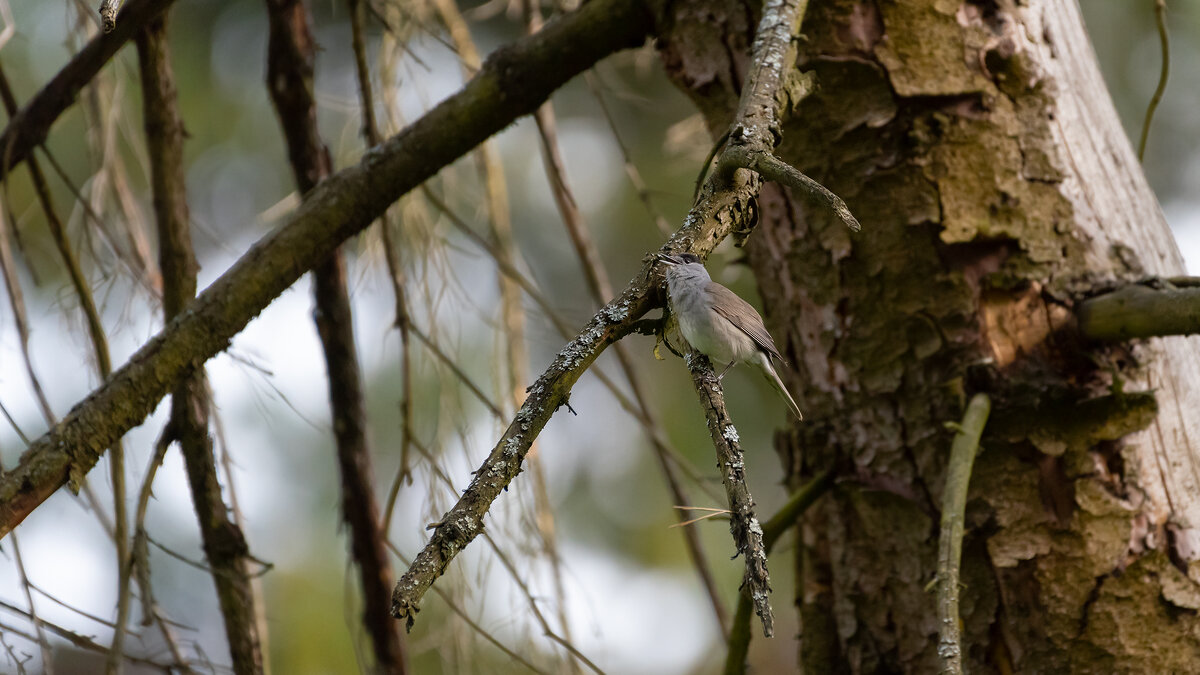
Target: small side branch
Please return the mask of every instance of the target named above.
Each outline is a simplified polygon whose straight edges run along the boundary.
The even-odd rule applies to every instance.
[[[1099,341],[1123,341],[1131,339],[1200,333],[1200,288],[1170,285],[1160,289],[1141,284],[1131,284],[1106,294],[1083,301],[1076,310],[1080,331],[1087,338]]]
[[[770,586],[763,529],[755,517],[753,498],[745,481],[745,465],[738,434],[726,409],[722,386],[708,358],[693,350],[689,352],[686,361],[707,420],[731,511],[730,527],[737,553],[744,556],[746,569],[742,585],[746,590],[763,625],[764,636],[773,636],[773,616],[769,601]]]
[[[1155,0],[1155,14],[1157,29],[1160,37],[1161,55],[1161,64],[1159,81],[1148,105],[1144,119],[1138,147],[1138,161],[1143,162],[1151,125],[1157,108],[1165,92],[1170,70],[1170,55],[1168,29],[1166,23],[1166,0]]]
[[[842,199],[819,183],[769,152],[754,149],[745,145],[731,144],[722,155],[721,162],[731,167],[749,169],[758,173],[764,178],[804,192],[826,204],[850,230],[857,232],[861,230],[861,226]]]
[[[44,143],[51,126],[76,99],[83,87],[95,77],[106,63],[151,20],[162,14],[175,0],[130,0],[120,13],[121,21],[115,23],[112,31],[94,37],[40,90],[35,94],[17,114],[11,116],[0,137],[3,160],[0,164],[0,178],[6,177],[10,170],[28,159],[34,148]]]
[[[964,526],[964,515],[970,476],[982,433],[990,412],[990,398],[981,392],[972,398],[952,444],[943,499],[940,533],[937,582],[937,604],[939,623],[938,653],[943,663],[941,672],[956,675],[962,675],[962,653],[959,611],[959,577]]]

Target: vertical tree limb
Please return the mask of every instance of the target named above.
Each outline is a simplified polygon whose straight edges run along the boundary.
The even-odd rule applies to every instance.
[[[242,530],[230,519],[218,479],[213,445],[209,430],[210,405],[204,368],[195,369],[172,392],[170,417],[162,444],[177,440],[182,452],[204,550],[216,588],[234,672],[246,675],[263,672],[263,656],[256,622],[255,603],[249,575],[249,552]],[[149,22],[137,38],[147,144],[159,245],[159,262],[163,277],[163,313],[167,323],[183,312],[196,295],[198,266],[192,246],[183,154],[185,132],[179,110],[164,15]]]
[[[963,671],[959,603],[959,576],[964,530],[964,515],[972,469],[982,433],[990,412],[990,399],[986,394],[980,393],[972,397],[953,441],[947,466],[941,516],[938,560],[937,595],[939,631],[938,654],[942,661],[942,673],[961,675]]]
[[[341,483],[343,518],[350,532],[352,556],[357,566],[363,593],[363,622],[370,639],[378,671],[402,674],[406,670],[400,636],[388,612],[388,592],[392,579],[373,489],[373,475],[366,433],[366,412],[353,329],[352,311],[341,249],[335,250],[313,270],[315,307],[314,316],[326,360],[331,409]],[[269,14],[268,87],[282,126],[298,188],[304,196],[332,172],[332,161],[318,133],[313,75],[315,52],[307,12],[301,0],[266,0]]]

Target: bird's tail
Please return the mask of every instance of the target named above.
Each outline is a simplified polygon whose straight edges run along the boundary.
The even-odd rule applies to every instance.
[[[772,386],[787,403],[791,412],[798,420],[803,421],[803,416],[801,411],[772,366],[769,358],[763,357],[760,362],[761,369],[765,377]]]

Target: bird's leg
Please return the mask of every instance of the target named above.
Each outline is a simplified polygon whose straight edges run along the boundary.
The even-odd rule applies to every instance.
[[[724,376],[728,371],[734,365],[734,361],[732,361],[724,367],[718,375],[718,381],[722,381]]]

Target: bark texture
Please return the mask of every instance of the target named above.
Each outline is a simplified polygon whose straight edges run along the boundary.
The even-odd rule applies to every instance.
[[[1072,310],[1081,297],[1112,281],[1182,273],[1183,264],[1107,95],[1074,0],[991,2],[821,0],[810,4],[779,155],[845,198],[865,229],[852,236],[828,210],[768,185],[761,197],[762,224],[746,246],[762,291],[769,328],[794,368],[783,376],[810,420],[780,433],[777,443],[790,484],[837,459],[852,460],[853,474],[807,522],[800,569],[808,582],[796,595],[805,629],[800,656],[809,671],[930,672],[938,669],[936,607],[924,586],[934,577],[938,513],[951,434],[942,423],[960,418],[968,394],[986,391],[996,405],[973,476],[962,565],[963,660],[969,672],[1194,672],[1200,651],[1197,533],[1200,517],[1195,411],[1200,392],[1195,340],[1172,338],[1115,347],[1092,346],[1078,337]],[[715,136],[725,131],[734,109],[744,55],[758,2],[694,0],[673,6],[675,24],[661,46],[668,70],[697,103]]]

